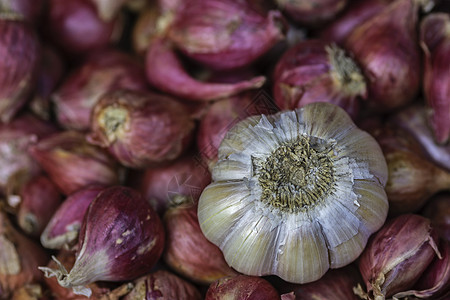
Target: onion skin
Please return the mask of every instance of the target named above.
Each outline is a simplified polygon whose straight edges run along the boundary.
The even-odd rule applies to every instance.
[[[430,220],[418,215],[409,214],[405,214],[390,220],[370,239],[368,244],[359,259],[359,269],[365,282],[368,293],[376,299],[382,299],[390,297],[397,293],[405,291],[411,288],[423,273],[436,255],[440,256],[435,243],[436,235],[433,231],[430,225]]]
[[[163,255],[164,260],[168,266],[181,275],[195,282],[202,284],[209,284],[223,277],[235,275],[238,273],[230,268],[226,262],[220,249],[206,239],[201,230],[198,222],[197,213],[197,206],[192,203],[185,203],[167,210],[164,216],[164,223],[167,233],[166,248]]]
[[[177,56],[172,44],[164,39],[159,38],[150,43],[146,56],[146,76],[149,83],[156,88],[162,91],[181,98],[199,101],[209,101],[234,95],[247,90],[260,88],[265,82],[265,77],[259,76],[249,80],[231,84],[219,83],[208,83],[197,80],[190,76],[184,69],[179,58]]]
[[[182,7],[178,8],[173,22],[168,32],[169,39],[186,55],[210,68],[223,70],[228,69],[233,69],[247,66],[265,53],[284,37],[284,21],[279,11],[269,11],[266,17],[253,8],[248,1],[218,0],[191,0],[184,2]]]
[[[445,193],[440,193],[432,197],[422,211],[421,214],[431,220],[432,224],[439,236],[439,237],[448,242],[450,242],[450,193],[443,192]]]
[[[109,49],[97,51],[91,54],[78,68],[74,70],[66,77],[56,92],[52,94],[52,100],[55,105],[56,115],[59,124],[67,129],[88,130],[90,126],[90,120],[93,108],[103,94],[114,89],[127,89],[141,91],[147,90],[148,85],[145,79],[144,69],[130,56],[117,50]]]
[[[58,208],[61,203],[61,195],[55,184],[45,175],[40,175],[33,178],[22,187],[21,196],[22,200],[20,206],[17,216],[18,223],[22,230],[29,235],[35,237],[39,237],[42,232],[54,213]]]
[[[17,195],[20,191],[21,187],[30,179],[34,176],[40,173],[41,169],[28,152],[28,148],[36,143],[42,138],[56,132],[56,128],[51,124],[41,120],[30,114],[23,114],[14,119],[10,124],[0,124],[0,192],[6,196]]]
[[[22,234],[18,231],[14,229],[7,216],[2,210],[0,214],[0,299],[10,299],[9,297],[14,291],[28,283],[34,283],[40,281],[43,277],[41,272],[36,268],[40,265],[47,263],[49,257],[42,247]]]
[[[368,106],[377,112],[389,112],[399,108],[412,101],[419,91],[421,76],[421,58],[416,31],[418,16],[418,1],[404,0],[396,0],[386,7],[379,13],[358,26],[347,38],[345,42],[345,48],[352,54],[359,65],[368,81]]]
[[[343,45],[346,38],[354,29],[366,20],[377,14],[385,8],[392,0],[366,0],[362,1],[352,1],[345,11],[323,29],[320,32],[320,38],[328,41],[332,41],[340,45]]]
[[[51,218],[40,237],[41,243],[44,247],[54,249],[60,249],[64,247],[71,248],[78,240],[78,234],[85,214],[90,204],[105,187],[101,185],[93,185],[79,190],[69,195],[53,214]]]
[[[106,22],[101,20],[96,11],[94,6],[90,0],[48,0],[48,10],[46,18],[45,32],[49,39],[59,47],[66,53],[70,55],[81,55],[106,46],[112,41],[117,20]]]
[[[16,15],[0,14],[0,57],[3,57],[0,61],[0,122],[5,123],[10,122],[17,113],[26,103],[35,84],[36,74],[39,65],[40,51],[41,51],[39,41],[31,25],[21,19]]]
[[[194,285],[167,271],[160,270],[135,280],[135,288],[127,295],[122,299],[127,300],[139,300],[143,299],[150,300],[170,300],[174,299],[183,300],[201,300],[202,298],[200,293]]]
[[[142,169],[155,162],[176,159],[184,152],[192,139],[194,124],[184,106],[170,97],[152,93],[141,93],[124,90],[116,90],[103,95],[92,111],[91,132],[87,137],[89,142],[104,147],[123,165],[132,168]]]
[[[244,275],[239,275],[232,277],[225,277],[218,280],[211,284],[206,294],[205,300],[218,300],[222,299],[237,300],[251,300],[255,299],[262,300],[271,300],[280,299],[280,296],[273,286],[263,278]]]
[[[282,10],[291,18],[295,21],[306,26],[316,26],[321,24],[332,19],[341,11],[342,11],[347,4],[348,0],[299,0],[295,1],[285,0],[276,0],[277,3]]]
[[[179,194],[187,196],[197,201],[202,191],[211,181],[211,175],[207,167],[201,164],[199,154],[187,152],[188,153],[173,161],[147,168],[142,173],[136,174],[130,183],[133,187],[140,191],[161,217]]]
[[[448,143],[450,136],[450,75],[447,68],[450,64],[450,16],[446,13],[435,13],[429,15],[422,20],[420,30],[420,44],[425,55],[423,87],[425,98],[431,110],[429,118],[436,142],[440,144]]]
[[[356,65],[350,57],[346,57],[342,49],[320,40],[306,40],[289,49],[278,62],[274,71],[274,82],[273,91],[276,102],[281,110],[300,108],[307,104],[315,102],[329,102],[337,105],[343,108],[355,119],[359,109],[359,98],[365,98],[367,93],[365,79]]]
[[[105,189],[92,201],[85,215],[80,232],[77,256],[73,267],[69,274],[64,267],[60,266],[58,270],[43,267],[39,268],[46,273],[46,277],[56,277],[61,286],[73,288],[75,293],[90,296],[93,291],[83,286],[96,281],[125,281],[134,279],[148,273],[161,256],[164,246],[164,229],[160,219],[145,199],[135,190],[120,186],[113,186]]]
[[[74,131],[64,131],[50,136],[44,139],[29,149],[31,155],[47,173],[52,180],[64,195],[68,195],[84,187],[95,184],[113,185],[119,183],[118,170],[118,166],[115,160],[99,147],[89,144],[82,133]]]

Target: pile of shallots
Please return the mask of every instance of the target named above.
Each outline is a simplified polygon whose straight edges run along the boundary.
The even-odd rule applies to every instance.
[[[446,0],[63,0],[0,0],[0,299],[122,299],[126,300],[149,299],[269,299],[450,299],[450,2]],[[220,249],[204,237],[197,218],[197,203],[203,189],[209,184],[222,139],[233,125],[249,116],[299,108],[311,102],[330,102],[345,109],[357,125],[375,137],[384,153],[390,175],[386,187],[390,211],[385,225],[371,236],[363,253],[349,266],[329,271],[317,281],[304,284],[290,284],[274,276],[256,277],[238,273],[227,264]]]

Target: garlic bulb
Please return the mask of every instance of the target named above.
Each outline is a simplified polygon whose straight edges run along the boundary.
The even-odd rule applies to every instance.
[[[382,226],[387,216],[388,204],[384,188],[387,178],[387,166],[379,145],[370,135],[356,127],[346,112],[337,106],[329,103],[312,103],[294,111],[285,111],[272,115],[252,116],[238,123],[230,129],[219,148],[218,161],[212,171],[213,182],[205,188],[199,200],[198,217],[201,228],[206,237],[221,249],[228,264],[239,272],[249,275],[276,275],[289,282],[304,283],[319,279],[330,268],[338,268],[348,264],[357,258],[364,248],[370,235]]]

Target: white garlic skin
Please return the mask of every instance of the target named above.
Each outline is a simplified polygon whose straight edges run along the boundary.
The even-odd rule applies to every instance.
[[[369,134],[357,128],[345,111],[335,105],[327,103],[313,103],[294,111],[285,111],[269,116],[262,115],[250,117],[238,123],[228,132],[219,149],[219,159],[212,172],[212,183],[204,189],[199,201],[198,214],[200,226],[206,237],[221,249],[228,264],[241,273],[257,276],[276,275],[289,282],[305,283],[317,280],[330,268],[338,268],[349,264],[359,256],[364,248],[370,235],[381,227],[387,217],[388,203],[384,189],[387,179],[387,165],[379,145]],[[287,194],[282,191],[267,190],[262,181],[263,171],[270,160],[276,167],[270,170],[269,181],[285,176],[287,181],[275,186],[283,187],[292,191]],[[308,157],[298,157],[298,151],[291,160],[279,154],[282,145],[288,145],[287,149],[294,149],[302,141],[314,150],[305,150]],[[319,182],[327,187],[317,199],[309,196],[312,192],[316,193]],[[318,173],[330,176],[331,180],[319,180]],[[317,161],[330,163],[330,168],[317,165]],[[296,204],[290,205],[294,198],[302,200]],[[283,202],[279,194],[288,199]],[[275,202],[284,203],[276,207]],[[273,154],[275,159],[268,159]],[[310,206],[307,201],[313,201]]]

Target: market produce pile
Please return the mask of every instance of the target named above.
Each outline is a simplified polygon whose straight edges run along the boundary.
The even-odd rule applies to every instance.
[[[0,299],[27,300],[77,299],[119,300],[156,299],[233,299],[237,300],[352,299],[450,299],[450,0],[0,0]]]

